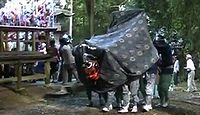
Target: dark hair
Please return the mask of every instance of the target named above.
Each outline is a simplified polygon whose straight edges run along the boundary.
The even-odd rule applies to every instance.
[[[66,45],[70,43],[71,42],[67,42],[70,41],[66,38],[63,38],[59,39],[60,44],[62,44]]]
[[[54,46],[55,44],[55,40],[51,40],[50,42],[50,46]]]
[[[165,37],[164,36],[159,34],[158,37],[160,39],[164,39]]]

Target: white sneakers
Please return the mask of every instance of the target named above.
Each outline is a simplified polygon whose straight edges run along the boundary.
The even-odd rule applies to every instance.
[[[159,103],[156,105],[154,106],[158,107],[162,107],[164,108],[168,107],[169,103],[168,105],[168,102],[167,102],[163,104]]]
[[[122,109],[117,112],[121,113],[128,113],[129,111],[129,104],[127,104],[127,106],[122,107]],[[107,106],[109,107],[104,107],[102,110],[102,111],[107,112],[108,112],[113,109],[113,106],[111,105]],[[143,108],[144,110],[148,112],[148,111],[152,110],[152,106],[150,105],[144,105]],[[131,112],[133,113],[137,113],[138,111],[138,110],[137,106],[133,106]],[[167,108],[168,104],[167,103],[165,104],[163,104],[162,107],[166,106]]]
[[[128,105],[124,107],[120,110],[117,112],[122,113],[128,113],[129,111],[128,112],[129,105],[128,103]],[[138,112],[138,110],[137,106],[133,106],[131,112],[134,113]]]
[[[122,109],[117,112],[121,113],[127,113],[128,112],[129,104],[129,102],[126,106],[122,107]]]
[[[151,105],[145,105],[144,104],[143,109],[148,112],[149,111],[153,108],[152,107]]]
[[[127,113],[128,112],[128,108],[122,107],[122,109],[117,112],[121,113]]]
[[[137,106],[133,106],[131,112],[134,113],[138,112]]]
[[[113,107],[111,103],[108,107],[104,107],[102,110],[102,111],[107,112],[108,112],[113,109]]]
[[[168,103],[167,102],[163,104],[162,107],[166,108],[167,106],[168,108]]]

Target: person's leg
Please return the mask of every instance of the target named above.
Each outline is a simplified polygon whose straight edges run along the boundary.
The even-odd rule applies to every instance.
[[[192,87],[192,91],[196,91],[197,89],[195,82],[194,78],[195,80],[195,71],[191,71],[192,82],[191,80],[192,84],[191,82]]]
[[[159,98],[158,89],[158,85],[156,84],[155,83],[154,87],[153,91],[154,89],[153,94],[154,99],[155,98]]]
[[[62,78],[62,84],[65,84],[68,80],[68,67],[67,66],[69,65],[63,64],[62,67],[62,76],[63,80]]]
[[[123,92],[123,105],[122,109],[117,112],[121,113],[125,113],[129,111],[128,110],[130,102],[130,92],[128,87],[129,86],[125,84],[125,85],[122,86]]]
[[[69,69],[67,70],[68,74],[68,82],[72,82],[73,69]]]
[[[176,83],[177,81],[176,85],[177,87],[180,82],[180,80],[179,76],[180,78],[179,73],[178,71],[176,74]]]
[[[157,72],[156,77],[156,78],[155,82],[153,95],[155,98],[159,98],[158,89],[158,85],[160,77],[160,76]]]
[[[160,75],[159,81],[158,84],[158,92],[160,99],[160,103],[157,105],[162,105],[164,103],[164,99],[163,86],[164,78],[163,80],[163,75]]]
[[[143,107],[146,111],[150,111],[148,110],[152,109],[152,105],[153,91],[155,83],[156,78],[156,74],[152,73],[153,74],[147,74],[146,79],[147,83],[145,89],[146,94],[145,99],[145,105]]]
[[[181,73],[177,72],[178,84],[181,82],[181,79],[179,74]]]
[[[55,74],[57,70],[57,62],[50,62],[50,68],[51,66],[50,73],[50,77],[54,83],[55,79]]]
[[[92,97],[92,90],[86,86],[86,92],[89,102],[90,103],[86,105],[90,107],[93,106]]]
[[[80,82],[77,71],[75,67],[75,64],[72,71],[72,73],[74,76],[77,82]]]
[[[187,86],[188,87],[187,90],[188,92],[192,91],[192,72],[190,72],[188,73]]]
[[[139,79],[137,79],[135,80],[130,83],[130,87],[131,97],[132,97],[130,102],[133,104],[132,111],[130,112],[137,112],[138,111],[137,106],[137,104],[139,103],[138,92],[140,83],[139,85]]]
[[[58,80],[59,82],[63,81],[63,66],[62,62],[59,62],[59,68],[58,72],[59,70]]]
[[[107,112],[108,112],[113,109],[113,107],[112,103],[113,103],[115,99],[114,100],[115,95],[114,97],[115,93],[115,91],[109,91],[108,93],[107,91],[108,97],[107,102],[105,106],[102,110],[102,111]]]
[[[178,76],[177,75],[179,74],[175,73],[173,74],[174,84],[176,87],[178,83]]]
[[[168,85],[170,85],[168,90],[171,91],[175,90],[174,89],[175,82],[174,84],[175,81],[174,74],[170,75],[171,76],[170,79],[171,77],[170,82],[170,84]]]
[[[99,95],[99,103],[102,107],[105,103],[107,103],[108,96],[106,91],[105,93],[101,93],[97,94]],[[103,97],[103,101],[102,99]]]
[[[147,83],[146,79],[146,75],[142,75],[144,76],[140,78],[139,81],[139,91],[141,92],[142,96],[140,99],[141,100],[146,100],[144,99],[146,95],[145,87]]]
[[[164,93],[164,100],[163,107],[167,107],[168,106],[169,98],[168,96],[169,88],[171,80],[171,75],[169,74],[163,74],[163,81],[164,79],[163,85],[163,89],[162,89]]]
[[[115,96],[118,109],[119,108],[123,107],[122,106],[123,96],[123,90],[121,86],[117,88],[116,89]]]

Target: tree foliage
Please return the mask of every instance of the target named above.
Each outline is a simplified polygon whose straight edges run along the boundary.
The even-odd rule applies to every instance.
[[[199,30],[200,22],[199,24],[200,16],[200,7],[199,9],[200,1],[198,0],[190,0],[192,1],[184,0],[129,0],[129,1],[126,6],[129,7],[135,7],[144,8],[151,20],[150,30],[157,31],[158,28],[165,27],[166,29],[166,35],[170,41],[171,38],[172,40],[172,34],[175,30],[177,32],[178,38],[182,37],[187,44],[186,45],[185,49],[189,50],[190,51],[199,52],[197,46],[200,45],[200,41],[198,39],[200,32],[199,34]]]
[[[110,15],[112,11],[118,10],[117,6],[125,0],[122,0],[102,0],[95,0],[95,20],[94,24],[95,26],[94,28],[95,32],[93,33],[98,34],[102,34],[106,32],[110,22]],[[89,23],[89,19],[88,17],[86,5],[84,0],[75,0],[74,3],[74,10],[75,14],[74,19],[74,25],[73,30],[74,36],[78,42],[79,41],[82,40],[82,39],[90,37]]]
[[[195,52],[195,54],[199,54],[199,50],[198,46],[200,45],[200,40],[198,40],[200,35],[200,22],[199,24],[200,16],[200,1],[198,0],[95,0],[95,34],[101,34],[105,33],[110,22],[110,13],[115,10],[118,10],[118,6],[123,4],[127,8],[140,8],[144,9],[150,19],[150,24],[149,29],[153,32],[155,32],[164,27],[165,29],[165,34],[168,39],[169,40],[183,38],[184,42],[185,40],[185,45],[184,50],[189,50],[187,51]],[[74,12],[75,12],[73,32],[74,32],[74,37],[80,40],[84,38],[89,37],[89,22],[86,7],[85,1],[83,0],[75,0],[74,3]],[[173,33],[176,32],[177,34],[176,38],[173,38]]]

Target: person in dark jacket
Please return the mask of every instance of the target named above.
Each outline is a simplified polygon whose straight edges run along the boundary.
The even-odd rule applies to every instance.
[[[158,63],[159,68],[161,69],[159,82],[158,85],[158,91],[160,98],[160,103],[156,106],[167,107],[169,102],[168,92],[170,84],[172,77],[171,75],[173,74],[173,66],[172,55],[172,51],[170,46],[166,41],[164,38],[164,36],[160,35],[159,35],[157,40],[154,41],[154,45],[158,51],[159,55],[160,55],[160,59]]]
[[[57,78],[58,74],[57,76],[58,71],[57,73],[58,69],[58,63],[60,60],[60,56],[58,50],[55,45],[55,40],[51,40],[50,42],[50,46],[47,50],[48,53],[53,56],[53,58],[50,62],[50,69],[51,67],[50,72],[50,79],[51,77],[53,81],[51,82],[56,83],[57,82]]]

